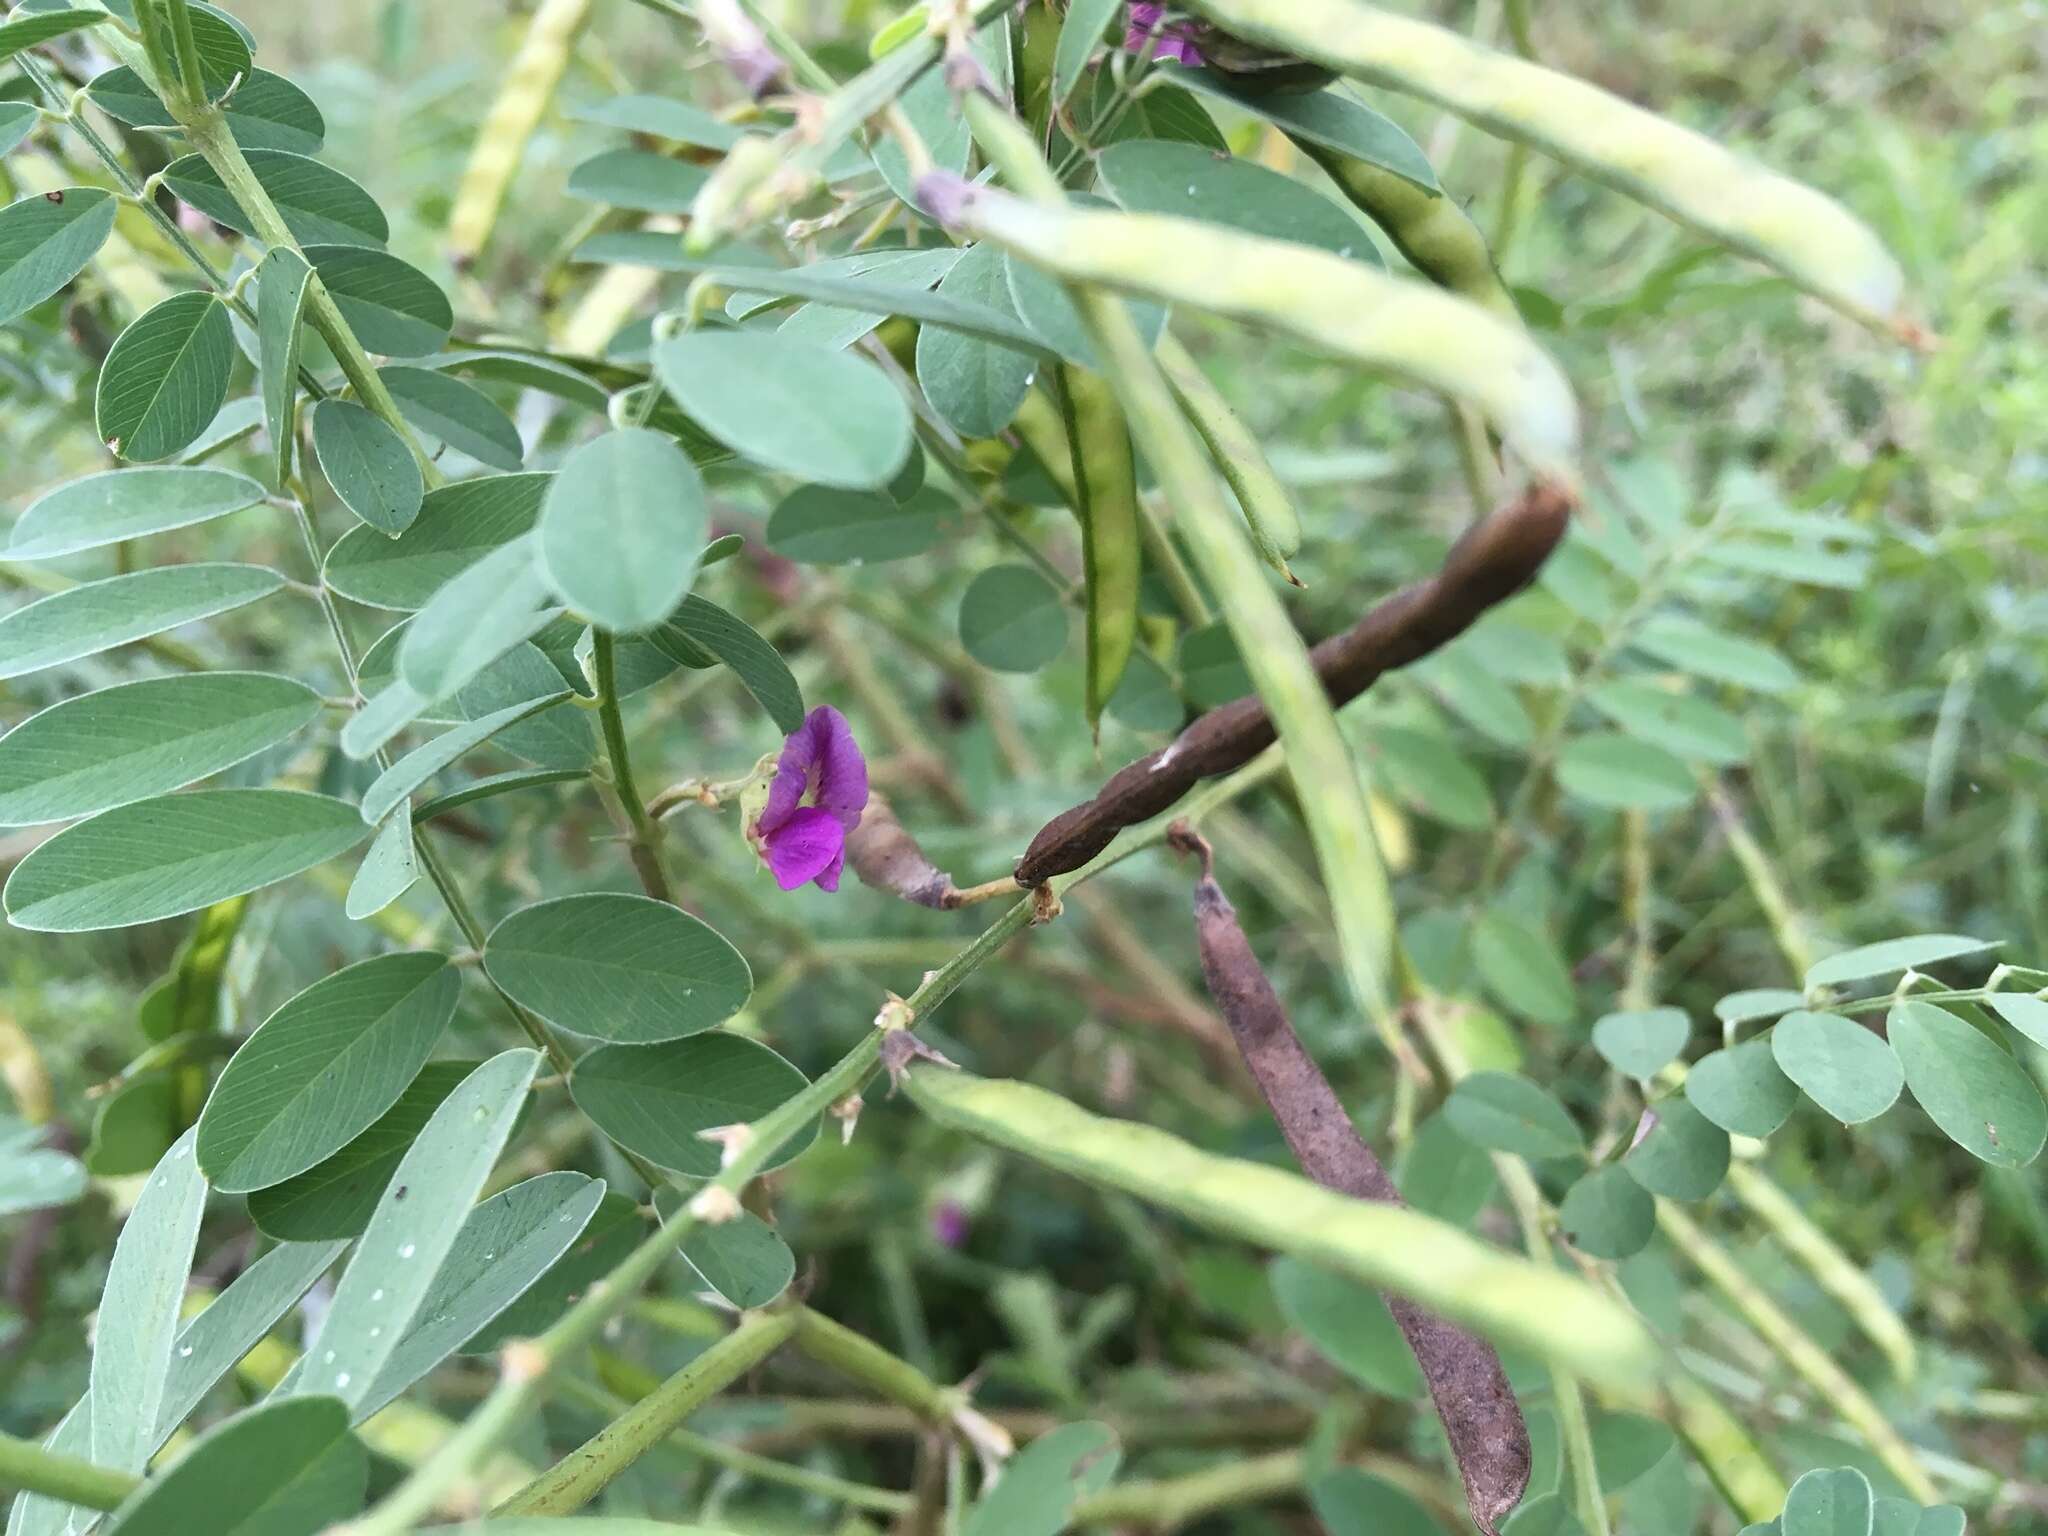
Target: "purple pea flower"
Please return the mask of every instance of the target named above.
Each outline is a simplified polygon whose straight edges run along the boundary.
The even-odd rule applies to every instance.
[[[843,867],[846,837],[858,826],[869,797],[867,766],[844,716],[831,706],[818,706],[807,715],[802,725],[787,737],[765,805],[753,829],[765,862],[783,890],[793,890],[813,881],[826,892],[836,891]]]
[[[1201,67],[1205,61],[1197,44],[1198,28],[1192,23],[1166,24],[1164,18],[1168,7],[1160,3],[1148,3],[1144,0],[1131,0],[1125,48],[1129,53],[1141,53],[1156,33],[1158,40],[1154,58],[1173,60],[1193,69]]]

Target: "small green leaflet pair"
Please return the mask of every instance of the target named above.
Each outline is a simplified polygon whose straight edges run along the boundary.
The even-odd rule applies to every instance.
[[[1876,1495],[1864,1473],[1852,1467],[1814,1469],[1801,1476],[1789,1491],[1784,1512],[1775,1520],[1745,1527],[1740,1536],[1964,1536],[1967,1521],[1963,1509],[1947,1504],[1923,1508],[1906,1499]]]

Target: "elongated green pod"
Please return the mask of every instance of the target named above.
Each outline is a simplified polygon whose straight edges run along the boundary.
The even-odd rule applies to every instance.
[[[1062,414],[1039,389],[1028,392],[1011,425],[1011,429],[1038,460],[1057,490],[1072,504],[1078,499],[1078,489],[1073,478],[1073,462]]]
[[[1086,586],[1086,714],[1091,730],[1099,730],[1100,715],[1122,677],[1135,644],[1139,617],[1139,588],[1143,565],[1135,464],[1129,429],[1114,394],[1101,377],[1071,364],[1059,369],[1060,392],[1076,494],[1074,508],[1081,525]]]
[[[1068,280],[1169,300],[1277,330],[1313,347],[1472,403],[1542,478],[1573,482],[1579,414],[1569,384],[1556,363],[1517,325],[1432,285],[1392,276],[1311,247],[1257,237],[1198,221],[1168,216],[1094,211],[1021,200],[1002,191],[963,183],[925,195],[944,199],[949,220]]]
[[[1450,30],[1381,9],[1363,0],[1186,0],[1186,8],[1235,35],[1309,58],[1365,82],[1424,98],[1488,130],[1548,154],[1785,275],[1790,281],[1849,315],[1908,340],[1919,339],[1918,329],[1900,314],[1902,271],[1871,229],[1831,198],[1585,81],[1479,45]]]
[[[590,12],[592,0],[544,0],[528,24],[526,34],[479,133],[458,184],[449,219],[447,238],[450,257],[459,265],[475,260],[487,243],[508,190],[533,135],[565,73],[575,40]]]
[[[1183,410],[1208,447],[1213,463],[1237,496],[1249,534],[1263,561],[1294,586],[1303,585],[1287,565],[1287,558],[1299,549],[1302,535],[1300,519],[1291,498],[1267,458],[1258,439],[1230,407],[1178,340],[1169,332],[1162,335],[1154,353]]]
[[[960,1071],[917,1065],[907,1075],[908,1092],[917,1106],[944,1124],[1100,1187],[1115,1188],[1166,1208],[1212,1231],[1316,1263],[1409,1298],[1499,1344],[1542,1355],[1629,1403],[1655,1408],[1664,1363],[1648,1331],[1626,1308],[1564,1271],[1508,1253],[1412,1209],[1351,1198],[1272,1165],[1216,1156],[1151,1126],[1097,1116],[1052,1093],[1021,1082],[985,1079]]]
[[[1519,325],[1519,310],[1502,282],[1482,231],[1452,196],[1423,188],[1407,178],[1298,134],[1288,135],[1298,148],[1318,163],[1348,199],[1386,233],[1402,256],[1431,281]]]

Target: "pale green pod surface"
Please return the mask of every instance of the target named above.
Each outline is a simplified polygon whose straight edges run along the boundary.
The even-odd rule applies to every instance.
[[[1024,202],[997,191],[977,189],[965,202],[964,223],[1022,257],[1065,278],[1153,296],[1276,329],[1316,348],[1472,402],[1541,475],[1570,482],[1578,432],[1577,405],[1562,370],[1520,327],[1431,285],[1388,275],[1326,252],[1167,216],[1080,211]]]
[[[1301,55],[1366,82],[1422,97],[1491,131],[1549,154],[1723,244],[1771,266],[1800,287],[1858,319],[1909,338],[1916,332],[1898,313],[1903,285],[1901,270],[1871,229],[1831,198],[1587,82],[1478,45],[1444,28],[1384,11],[1361,0],[1187,0],[1186,8],[1238,36]]]

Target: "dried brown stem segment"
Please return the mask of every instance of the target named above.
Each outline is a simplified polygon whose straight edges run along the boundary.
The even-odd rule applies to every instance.
[[[1570,490],[1540,481],[1475,525],[1457,542],[1436,575],[1404,589],[1371,609],[1355,626],[1314,646],[1310,659],[1334,705],[1345,705],[1386,672],[1414,663],[1455,639],[1491,609],[1531,582],[1567,529],[1575,500]],[[1166,811],[1201,780],[1235,770],[1275,740],[1275,726],[1259,698],[1250,695],[1204,713],[1165,748],[1127,765],[1106,783],[1093,800],[1062,813],[1040,829],[1014,871],[1017,884],[1030,887],[1082,866],[1107,847],[1120,830]]]
[[[1232,905],[1214,879],[1211,849],[1183,822],[1168,834],[1173,846],[1201,856],[1205,870],[1195,889],[1194,910],[1204,979],[1302,1171],[1317,1183],[1359,1199],[1403,1204],[1390,1175],[1360,1136],[1327,1080],[1301,1043],[1243,932]],[[1528,1483],[1533,1458],[1525,1424],[1496,1353],[1483,1341],[1433,1316],[1404,1298],[1389,1296],[1388,1306],[1418,1362],[1460,1471],[1470,1513],[1481,1530],[1493,1536],[1498,1522],[1517,1505]]]
[[[871,792],[860,823],[846,840],[846,861],[863,883],[919,905],[940,910],[952,910],[1000,895],[1015,896],[1015,885],[1007,879],[964,889],[956,886],[950,875],[936,868],[881,794]]]

